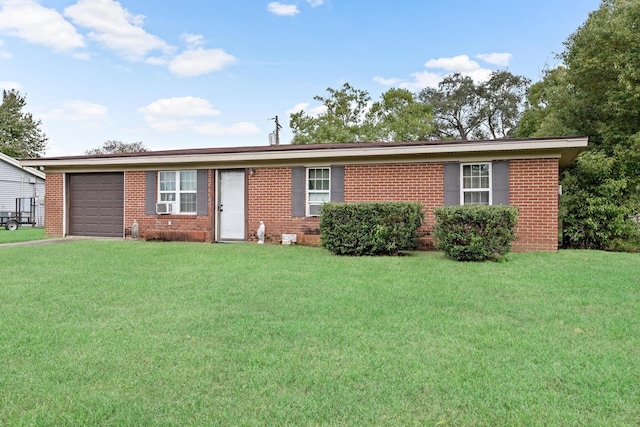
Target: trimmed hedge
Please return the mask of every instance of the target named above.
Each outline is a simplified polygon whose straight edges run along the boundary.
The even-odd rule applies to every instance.
[[[517,224],[518,208],[511,206],[501,206],[472,205],[468,206],[451,206],[439,207],[434,210],[436,221],[433,235],[437,240],[436,249],[442,250],[448,256],[460,261],[474,261],[497,260],[510,251],[512,241],[516,239],[515,230]]]
[[[322,245],[334,254],[359,256],[368,255],[397,255],[399,251],[408,250],[414,250],[418,248],[418,236],[417,231],[425,219],[420,203],[402,202],[375,202],[373,203],[326,203],[322,205],[320,222],[321,240]]]

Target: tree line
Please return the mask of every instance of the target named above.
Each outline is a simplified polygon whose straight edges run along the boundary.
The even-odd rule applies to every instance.
[[[373,102],[367,91],[356,89],[346,82],[340,89],[328,88],[326,96],[315,96],[314,100],[322,102],[321,112],[315,116],[302,111],[291,114],[289,123],[293,133],[292,144],[301,144],[374,141],[393,142],[429,140],[503,139],[515,136],[524,107],[525,96],[530,83],[529,79],[504,71],[494,71],[486,82],[475,83],[471,78],[458,73],[445,77],[436,88],[426,88],[417,93],[401,88],[392,88],[382,94],[380,100]]]
[[[563,195],[561,199],[561,219],[563,223],[563,244],[567,247],[624,250],[640,250],[639,228],[628,219],[629,215],[640,213],[640,54],[640,2],[625,0],[602,0],[601,5],[564,43],[564,51],[559,55],[563,65],[546,72],[542,80],[532,85],[528,92],[526,107],[519,123],[518,136],[589,135],[590,147],[562,174]]]

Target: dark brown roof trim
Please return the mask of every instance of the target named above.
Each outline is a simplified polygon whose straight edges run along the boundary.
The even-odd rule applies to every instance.
[[[518,141],[525,142],[531,140],[541,141],[563,139],[577,139],[584,138],[584,136],[571,136],[567,137],[521,138],[495,140],[442,140],[407,142],[371,142],[314,144],[292,145],[288,144],[267,146],[221,147],[151,151],[145,152],[97,155],[43,157],[42,160],[72,160],[108,158],[128,158],[158,156],[171,156],[219,154],[276,152],[293,151],[348,149],[357,149],[394,146],[401,147],[451,145],[477,144],[492,144],[498,142],[509,142]],[[34,159],[21,159],[25,161]]]

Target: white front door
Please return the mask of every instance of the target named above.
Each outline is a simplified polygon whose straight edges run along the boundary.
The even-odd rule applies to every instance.
[[[245,240],[245,170],[224,170],[219,172],[218,230],[219,230],[218,240]]]

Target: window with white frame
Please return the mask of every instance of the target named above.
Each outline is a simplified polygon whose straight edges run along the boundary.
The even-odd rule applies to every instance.
[[[467,205],[487,205],[491,204],[491,163],[474,163],[472,164],[462,164],[461,171],[461,196],[462,204]]]
[[[173,203],[174,207],[173,212],[185,214],[196,214],[196,208],[197,174],[195,170],[187,171],[163,171],[159,172],[159,188],[159,201]]]
[[[318,216],[320,213],[320,206],[324,203],[330,201],[330,167],[324,167],[322,168],[307,168],[307,216]]]

